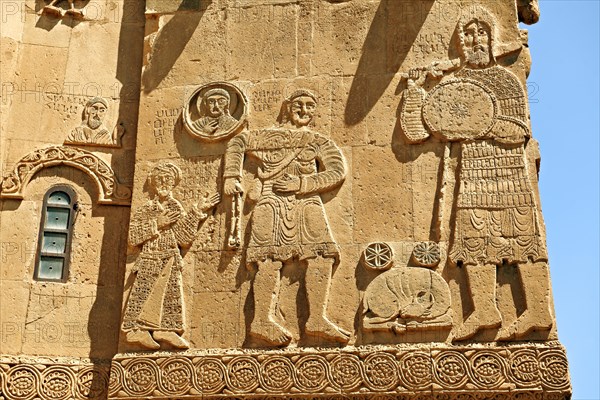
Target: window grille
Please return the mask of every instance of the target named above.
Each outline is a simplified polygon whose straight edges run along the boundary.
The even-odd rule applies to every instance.
[[[76,193],[71,188],[64,186],[58,186],[50,189],[45,195],[42,212],[36,257],[36,264],[34,274],[34,279],[40,281],[67,282],[74,220],[77,207]]]

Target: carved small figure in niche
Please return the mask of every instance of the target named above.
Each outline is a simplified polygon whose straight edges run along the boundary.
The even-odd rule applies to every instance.
[[[397,268],[384,272],[373,280],[366,289],[363,302],[363,328],[367,331],[391,331],[396,334],[403,333],[407,331],[417,331],[450,328],[453,322],[451,306],[451,294],[447,283],[437,272],[428,269],[416,267],[407,267],[405,268]]]
[[[482,6],[474,6],[465,10],[457,26],[461,47],[460,61],[436,62],[428,68],[410,71],[401,112],[401,122],[408,143],[417,143],[427,139],[431,133],[447,144],[444,171],[448,166],[449,147],[452,142],[459,142],[461,147],[454,222],[448,259],[454,264],[464,267],[474,311],[453,332],[454,341],[469,339],[482,329],[502,327],[497,335],[499,340],[519,338],[534,330],[548,330],[554,325],[549,307],[549,275],[546,249],[526,155],[526,146],[530,138],[526,94],[517,77],[507,69],[497,64],[493,51],[497,37],[494,17]],[[503,265],[517,265],[527,308],[512,324],[503,326],[503,317],[496,304],[496,268]],[[428,94],[423,87],[426,78],[442,79]]]
[[[229,137],[238,131],[244,125],[247,110],[245,97],[240,90],[233,85],[223,82],[216,82],[204,86],[198,89],[193,93],[184,110],[183,117],[184,126],[189,133],[196,138],[208,141],[218,141]]]
[[[124,314],[123,327],[127,342],[151,349],[159,349],[162,343],[180,349],[189,348],[189,343],[180,336],[184,331],[182,274],[183,262],[180,249],[191,245],[197,234],[200,223],[208,217],[207,212],[221,200],[217,194],[202,200],[200,204],[193,207],[189,213],[185,212],[180,202],[173,197],[172,191],[181,181],[181,171],[177,166],[169,162],[163,162],[154,167],[148,178],[148,185],[155,197],[134,213],[130,224],[129,241],[132,246],[141,246],[141,251],[134,267],[135,279]]]
[[[339,249],[331,233],[320,194],[330,191],[343,183],[346,173],[345,159],[336,144],[310,128],[316,113],[317,97],[307,90],[297,90],[284,102],[278,121],[280,125],[268,129],[244,132],[229,141],[225,158],[224,193],[229,196],[236,196],[244,191],[241,180],[245,154],[259,162],[258,176],[262,184],[262,189],[249,223],[250,233],[246,251],[246,260],[249,268],[256,269],[253,281],[254,295],[254,317],[248,334],[270,346],[286,346],[293,336],[277,320],[276,315],[281,277],[281,271],[285,263],[298,260],[305,269],[306,290],[310,315],[304,329],[305,334],[331,341],[346,343],[349,339],[349,334],[329,320],[326,314],[327,303],[333,270],[339,256]]]
[[[75,0],[67,0],[69,4],[69,9],[65,10],[56,5],[64,1],[65,0],[52,0],[50,4],[46,5],[43,9],[43,12],[49,14],[56,15],[61,17],[67,14],[77,18],[83,18],[84,14],[83,10],[76,9],[74,4]]]
[[[119,147],[118,141],[124,132],[122,126],[117,126],[112,133],[107,129],[104,123],[108,109],[108,105],[107,101],[99,97],[94,97],[87,102],[83,111],[81,125],[73,129],[65,141],[65,144],[86,145],[110,147]]]

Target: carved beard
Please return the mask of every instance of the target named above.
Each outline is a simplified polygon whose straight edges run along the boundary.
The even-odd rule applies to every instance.
[[[96,130],[97,129],[102,125],[102,120],[97,117],[89,117],[88,121],[88,125],[92,130]]]
[[[311,122],[313,117],[308,114],[306,114],[302,116],[301,115],[297,113],[293,113],[291,119],[292,123],[298,128],[309,126]]]
[[[482,46],[479,45],[472,48],[465,49],[465,53],[466,61],[469,65],[478,67],[482,68],[487,66],[490,64],[491,60],[490,52]]]

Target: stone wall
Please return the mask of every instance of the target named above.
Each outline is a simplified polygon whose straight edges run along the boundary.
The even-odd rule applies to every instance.
[[[444,0],[126,0],[46,1],[20,0],[2,3],[2,45],[0,233],[2,264],[0,272],[0,394],[10,398],[67,398],[334,397],[560,399],[571,396],[567,360],[557,336],[538,186],[539,148],[530,127],[526,80],[531,64],[526,31],[518,22],[535,23],[540,15],[536,1]],[[70,206],[68,268],[59,279],[37,279],[42,257],[63,257],[45,250],[49,194],[60,189],[77,197]]]

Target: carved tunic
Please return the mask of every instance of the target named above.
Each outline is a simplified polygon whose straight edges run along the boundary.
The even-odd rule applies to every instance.
[[[525,151],[525,138],[529,135],[525,93],[516,77],[500,65],[484,69],[464,69],[458,72],[455,77],[471,79],[480,82],[494,94],[497,101],[498,113],[492,130],[481,137],[461,142],[460,175],[454,236],[449,255],[452,261],[467,264],[500,264],[504,260],[510,262],[547,261],[547,252],[541,234],[532,185],[527,170]]]
[[[157,200],[149,201],[134,214],[130,224],[129,241],[132,246],[143,246],[133,270],[137,273],[124,315],[123,330],[137,328],[147,330],[174,331],[183,332],[182,297],[183,297],[181,272],[183,267],[183,262],[180,252],[180,246],[188,247],[195,238],[199,222],[206,217],[194,211],[185,214],[182,205],[176,200],[170,197],[163,205]],[[178,221],[166,228],[160,229],[156,220],[165,211],[182,213]]]
[[[86,126],[80,126],[73,129],[70,133],[66,141],[69,143],[84,144],[114,145],[114,141],[111,134],[108,130],[103,127],[96,130],[92,130],[92,129]]]
[[[338,258],[339,250],[330,231],[323,204],[319,194],[332,189],[343,182],[346,172],[345,163],[340,149],[330,140],[315,132],[303,129],[272,128],[267,130],[244,132],[230,141],[227,151],[225,163],[225,177],[241,178],[242,165],[245,153],[257,159],[260,164],[258,176],[262,184],[262,192],[251,217],[249,243],[247,249],[247,262],[261,261],[269,258],[280,261],[286,261],[293,257],[301,259],[314,258],[318,256]],[[273,183],[291,176],[299,177],[301,182],[300,189],[296,194],[279,193],[273,190]]]

